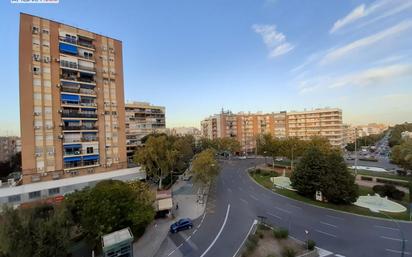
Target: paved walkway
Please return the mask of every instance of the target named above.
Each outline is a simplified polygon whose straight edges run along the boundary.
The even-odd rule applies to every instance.
[[[173,209],[174,217],[158,219],[148,226],[144,234],[133,246],[133,251],[134,257],[153,257],[156,253],[164,240],[168,234],[170,225],[181,218],[190,218],[193,220],[203,215],[206,204],[201,204],[197,202],[197,195],[199,188],[190,181],[179,181],[172,186],[174,204],[178,203],[178,210]]]

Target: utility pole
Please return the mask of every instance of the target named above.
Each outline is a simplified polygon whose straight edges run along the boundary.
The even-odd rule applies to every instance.
[[[355,178],[357,175],[358,170],[357,167],[358,156],[357,149],[357,128],[355,128]]]

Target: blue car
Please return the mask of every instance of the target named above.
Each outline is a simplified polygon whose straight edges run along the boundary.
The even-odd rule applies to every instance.
[[[182,219],[181,219],[174,223],[170,226],[170,231],[171,233],[175,233],[179,231],[184,230],[191,229],[193,226],[193,224],[191,220],[192,219],[186,218]]]

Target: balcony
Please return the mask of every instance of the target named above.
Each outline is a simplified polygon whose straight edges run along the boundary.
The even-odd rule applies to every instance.
[[[95,126],[63,126],[62,129],[63,131],[68,130],[95,130],[99,129]]]
[[[93,161],[80,161],[68,162],[64,163],[64,169],[82,168],[86,168],[88,167],[95,166],[99,165],[98,159]]]
[[[68,111],[63,111],[62,113],[62,117],[73,118],[97,118],[97,114],[95,113],[90,113],[78,112],[72,111],[66,112]]]
[[[76,45],[93,49],[95,49],[94,45],[93,45],[91,40],[87,40],[80,38],[78,39],[71,37],[60,36],[59,39],[60,41]]]

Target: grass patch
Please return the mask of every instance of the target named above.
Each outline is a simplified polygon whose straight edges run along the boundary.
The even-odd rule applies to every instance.
[[[410,176],[403,176],[387,173],[383,172],[379,172],[366,170],[358,170],[357,173],[359,175],[363,175],[376,177],[385,178],[396,179],[408,181],[412,181],[412,177]],[[355,174],[355,170],[353,169],[348,169],[354,174]]]
[[[279,194],[299,201],[318,206],[322,207],[346,212],[356,214],[367,216],[378,217],[388,219],[385,215],[379,213],[375,213],[365,208],[353,205],[338,205],[330,203],[320,202],[313,199],[310,199],[300,195],[296,192],[285,189],[273,189],[272,184],[270,180],[270,176],[265,176],[257,174],[251,174],[251,176],[256,182],[269,189],[270,189]],[[401,204],[408,208],[407,212],[399,213],[386,213],[393,218],[401,220],[409,220],[409,208],[408,203],[410,195],[406,194],[402,201],[395,201]],[[373,195],[374,193],[372,189],[367,187],[359,186],[360,195],[365,195],[369,194]]]

